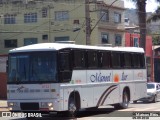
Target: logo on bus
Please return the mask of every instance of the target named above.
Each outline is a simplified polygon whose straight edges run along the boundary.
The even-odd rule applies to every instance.
[[[141,72],[140,72],[136,75],[139,77],[143,77],[143,73]]]
[[[96,73],[95,75],[91,75],[90,78],[91,82],[107,82],[111,81],[111,73],[107,76],[108,75],[103,75],[100,73]]]
[[[121,81],[126,81],[128,76],[129,75],[127,75],[123,72],[121,77]],[[114,78],[114,82],[119,82],[120,80],[120,78],[118,74],[116,73],[113,78]]]
[[[19,92],[24,92],[22,91],[28,89],[23,86],[19,86],[21,87],[17,88],[18,93]]]
[[[116,74],[114,76],[114,82],[119,82],[119,76],[120,75]]]

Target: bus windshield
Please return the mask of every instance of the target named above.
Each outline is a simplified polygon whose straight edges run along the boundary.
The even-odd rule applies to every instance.
[[[35,82],[33,83],[46,82],[57,82],[56,76],[57,68],[56,56],[56,52],[46,51],[44,52],[40,52],[16,53],[9,54],[9,64],[8,83],[30,83]]]

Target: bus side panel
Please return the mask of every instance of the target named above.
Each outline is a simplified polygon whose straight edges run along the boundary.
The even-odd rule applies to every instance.
[[[94,106],[93,100],[94,101],[93,89],[94,89],[93,85],[84,85],[86,86],[82,86],[81,93],[81,108],[85,108],[92,107]]]
[[[86,84],[87,80],[86,79],[86,70],[73,70],[72,74],[71,83],[72,84]]]
[[[135,100],[146,96],[147,89],[146,88],[146,82],[144,81],[146,81],[145,77],[146,79],[146,74],[144,74],[144,70],[142,69],[138,69],[134,70],[134,75],[135,87],[136,85],[135,89],[136,91]]]
[[[143,71],[143,81],[146,81],[147,83],[147,73],[146,69],[141,70]]]
[[[96,104],[101,101],[102,102],[98,105],[102,106],[100,105],[105,105],[109,104],[118,103],[119,101],[118,97],[119,95],[119,86],[114,83],[113,82],[113,71],[111,70],[100,70],[101,75],[101,79],[102,79],[104,83],[101,84],[97,86],[95,86],[94,90],[94,94],[95,98],[94,96],[95,99],[94,104]]]
[[[106,100],[105,101],[103,105],[111,104],[118,103],[120,101],[119,88],[120,90],[119,85],[118,85],[115,87],[111,88],[111,90],[110,90]],[[116,84],[109,84],[108,83],[107,88],[110,88],[112,86]],[[110,91],[111,91],[111,92],[110,93]]]
[[[60,110],[64,110],[64,101],[65,103],[64,98],[64,92],[63,88],[60,88],[60,104],[59,108],[60,106]]]
[[[133,74],[133,70],[129,70],[131,69],[127,70],[124,70],[124,77],[126,75],[127,76],[126,81],[126,86],[128,86],[130,91],[130,100],[133,100],[135,96],[135,86]],[[122,91],[123,93],[123,88]],[[125,81],[124,80],[124,82],[125,82]]]

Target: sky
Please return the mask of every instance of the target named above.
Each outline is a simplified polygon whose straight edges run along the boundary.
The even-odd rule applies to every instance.
[[[154,12],[159,4],[160,7],[160,4],[155,2],[155,0],[147,0],[146,11],[149,12]],[[131,0],[124,0],[125,6],[127,8],[135,8],[136,5],[132,2],[129,1]]]

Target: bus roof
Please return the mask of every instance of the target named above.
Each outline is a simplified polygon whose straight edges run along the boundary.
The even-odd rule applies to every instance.
[[[144,53],[144,52],[143,48],[131,47],[110,47],[98,46],[82,45],[71,44],[57,43],[38,43],[40,44],[35,44],[21,47],[10,50],[9,53],[21,52],[25,52],[40,51],[54,51],[63,49],[68,48],[75,49],[73,48],[77,49],[75,48],[82,49],[87,49],[102,50],[118,51],[134,52],[137,52]]]

